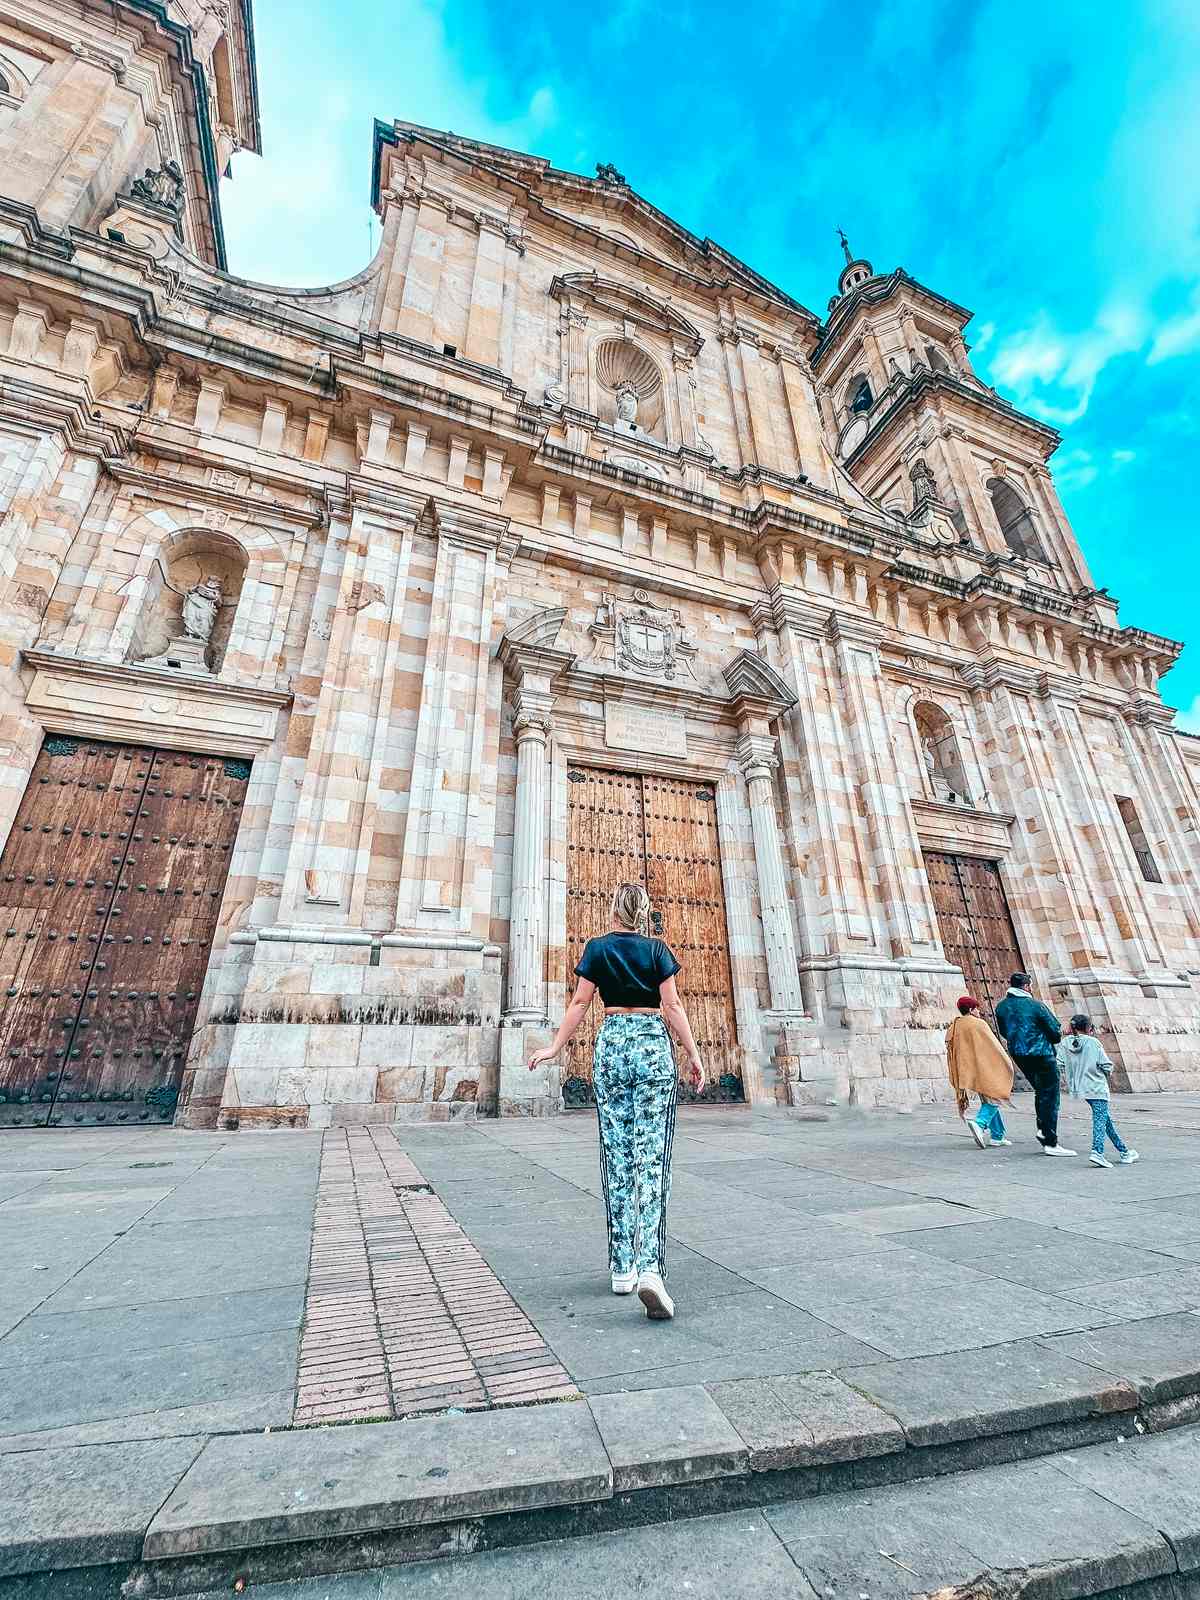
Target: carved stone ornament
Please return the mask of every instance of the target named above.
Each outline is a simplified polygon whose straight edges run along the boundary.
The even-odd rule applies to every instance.
[[[631,600],[619,599],[612,595],[605,596],[588,631],[593,642],[586,664],[609,666],[621,673],[662,678],[671,683],[685,677],[696,681],[692,663],[698,650],[684,638],[681,613],[677,610],[654,605],[645,591],[638,589]]]
[[[611,163],[597,163],[596,168],[596,175],[599,182],[609,186],[626,186],[626,180],[623,174]]]
[[[667,477],[665,470],[657,463],[640,456],[626,452],[609,450],[606,454],[606,460],[612,465],[622,469],[665,481]]]
[[[221,581],[214,574],[205,577],[184,594],[182,608],[182,619],[185,635],[206,645],[211,639],[224,597]]]
[[[183,215],[185,187],[183,171],[173,160],[166,160],[159,169],[147,168],[143,177],[134,180],[130,188],[130,197],[174,217]]]

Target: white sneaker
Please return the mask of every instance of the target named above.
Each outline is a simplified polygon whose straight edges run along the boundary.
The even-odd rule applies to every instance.
[[[1136,1150],[1128,1149],[1119,1157],[1119,1164],[1132,1164],[1136,1162],[1141,1158]]]
[[[640,1275],[637,1285],[638,1296],[645,1308],[648,1317],[653,1320],[668,1320],[674,1317],[674,1306],[661,1277],[657,1272],[645,1272]]]
[[[1006,1137],[998,1139],[992,1137],[990,1142],[992,1147],[1011,1147],[1014,1142],[1010,1139]]]
[[[633,1293],[638,1284],[638,1275],[636,1271],[631,1271],[627,1273],[612,1273],[611,1282],[612,1292],[617,1295],[628,1295]]]
[[[1112,1165],[1103,1155],[1092,1152],[1089,1157],[1090,1163],[1101,1168],[1110,1169]]]
[[[968,1121],[967,1126],[977,1146],[980,1150],[986,1149],[992,1141],[989,1134],[976,1121]]]
[[[1060,1145],[1043,1145],[1043,1153],[1048,1156],[1072,1157],[1078,1153]]]

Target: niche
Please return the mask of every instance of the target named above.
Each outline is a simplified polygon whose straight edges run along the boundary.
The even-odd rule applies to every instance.
[[[605,339],[596,348],[595,369],[599,392],[597,410],[601,422],[618,432],[633,438],[651,437],[661,443],[666,443],[662,377],[657,365],[645,351],[626,339]]]
[[[955,732],[949,716],[938,706],[929,702],[920,702],[914,707],[913,715],[928,788],[933,799],[946,803],[968,805],[972,804]]]
[[[246,569],[246,555],[236,540],[205,530],[175,535],[153,561],[129,656],[129,660],[194,675],[219,675],[232,629]]]

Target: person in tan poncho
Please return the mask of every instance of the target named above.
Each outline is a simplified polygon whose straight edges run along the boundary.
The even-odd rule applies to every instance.
[[[971,996],[964,996],[957,1001],[959,1016],[952,1021],[945,1035],[950,1083],[955,1090],[959,1113],[979,1148],[1010,1145],[999,1105],[1010,1100],[1013,1086],[1013,1065],[1003,1046],[979,1012],[979,1002]],[[974,1119],[965,1121],[971,1092],[980,1096],[980,1108]]]

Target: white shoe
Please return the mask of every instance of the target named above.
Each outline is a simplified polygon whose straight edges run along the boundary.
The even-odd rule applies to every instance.
[[[645,1308],[648,1317],[653,1320],[668,1320],[674,1317],[674,1306],[661,1277],[657,1272],[645,1272],[640,1275],[637,1285],[638,1296]]]
[[[638,1286],[638,1275],[636,1271],[631,1271],[627,1273],[612,1273],[611,1279],[612,1293],[618,1295],[631,1295]]]
[[[980,1150],[986,1149],[992,1141],[989,1134],[976,1121],[968,1121],[967,1126],[977,1146]]]
[[[1136,1150],[1128,1149],[1119,1156],[1119,1164],[1132,1164],[1136,1162],[1141,1158]]]
[[[1073,1150],[1069,1149],[1060,1145],[1043,1145],[1043,1153],[1048,1156],[1052,1156],[1073,1157],[1078,1153]]]
[[[1011,1147],[1013,1142],[1012,1140],[1006,1137],[999,1139],[993,1137],[990,1142],[992,1147]]]
[[[1090,1163],[1101,1168],[1110,1169],[1112,1165],[1103,1155],[1092,1152],[1089,1157]]]

